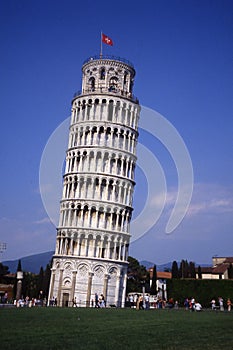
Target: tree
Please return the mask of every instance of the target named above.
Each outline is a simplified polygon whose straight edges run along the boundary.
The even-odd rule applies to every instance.
[[[233,279],[233,268],[232,263],[231,263],[228,268],[228,279]]]
[[[140,264],[137,259],[134,258],[129,256],[128,259],[129,264],[128,267],[128,272],[127,289],[127,293],[132,292],[141,292],[143,284],[145,285],[145,288],[148,293],[149,289],[149,273],[146,269],[145,266],[141,265]]]
[[[38,275],[34,274],[30,272],[24,272],[23,276],[22,285],[22,297],[24,298],[29,297],[30,299],[33,298],[37,297],[37,287]]]
[[[5,276],[6,275],[9,273],[9,269],[8,266],[6,266],[1,263],[0,264],[0,283],[6,283]]]
[[[198,269],[198,279],[202,279],[202,274],[201,267],[199,264]]]
[[[37,297],[41,298],[44,292],[43,289],[44,273],[43,267],[41,265],[40,271],[38,276],[37,289]]]
[[[48,297],[49,290],[49,286],[51,273],[51,268],[50,264],[47,264],[45,271],[44,270],[43,286],[42,290],[44,291],[44,296],[47,296]]]
[[[21,262],[21,260],[19,260],[18,263],[17,272],[20,271],[22,271]]]
[[[196,278],[196,274],[195,263],[194,262],[190,262],[189,265],[189,276],[190,278],[194,278],[195,279]]]
[[[179,273],[179,277],[182,278],[188,278],[189,276],[189,265],[187,260],[182,260],[180,264]]]
[[[153,270],[152,282],[150,290],[150,292],[152,295],[156,295],[157,293],[157,269],[156,265],[154,265]]]
[[[172,266],[172,278],[179,278],[179,272],[178,265],[176,261],[173,261]]]

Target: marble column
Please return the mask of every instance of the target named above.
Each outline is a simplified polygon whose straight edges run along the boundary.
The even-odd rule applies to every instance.
[[[62,306],[62,288],[63,272],[65,270],[61,269],[60,270],[60,274],[59,283],[58,294],[57,299],[58,297],[57,304],[58,306]]]
[[[107,274],[105,274],[104,279],[103,293],[105,300],[105,307],[107,304],[107,297],[108,287],[108,283],[109,275]]]
[[[90,307],[90,299],[91,295],[92,283],[93,275],[95,275],[91,272],[89,272],[88,281],[87,295],[86,298],[86,307]]]

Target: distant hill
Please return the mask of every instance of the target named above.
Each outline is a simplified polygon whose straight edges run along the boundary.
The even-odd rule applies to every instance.
[[[149,261],[143,260],[144,261],[140,261],[140,264],[144,266],[148,269],[156,265],[156,267],[157,271],[161,271],[170,270],[172,269],[172,262],[169,262],[164,264],[158,265],[154,263]],[[201,264],[195,263],[195,265],[197,268],[200,264],[201,267],[209,267],[213,265],[209,264]],[[181,262],[177,261],[178,266],[181,264],[179,263]]]
[[[149,262],[151,261],[142,260],[144,261],[139,261],[140,265],[144,265],[143,266],[147,268],[145,269],[147,269],[154,266],[156,264],[153,262]]]
[[[150,261],[142,260],[144,261],[140,261],[140,264],[146,267],[147,269],[153,267],[155,264],[158,271],[163,271],[167,269],[171,269],[172,267],[172,262],[169,262],[164,264],[158,265],[153,262],[148,262]]]
[[[45,269],[47,264],[49,263],[52,258],[54,251],[51,251],[47,252],[34,255],[32,255],[20,258],[21,262],[22,270],[27,272],[38,273],[39,273],[41,266]],[[16,272],[18,265],[19,258],[16,260],[3,261],[2,263],[7,266],[12,273]]]
[[[54,251],[48,251],[50,252],[46,252],[38,254],[27,256],[20,259],[21,260],[21,264],[23,271],[35,273],[39,273],[41,266],[45,269],[47,264],[51,261]],[[3,261],[2,263],[7,266],[12,273],[16,272],[18,264],[18,258],[17,260]],[[167,269],[171,269],[172,267],[172,262],[169,262],[164,264],[158,265],[156,264],[157,271],[163,271]],[[140,264],[146,267],[147,269],[154,266],[155,264],[156,263],[144,260],[139,262],[141,263]],[[196,267],[200,266],[204,267],[205,266],[211,266],[211,264],[196,264]],[[177,262],[179,266],[179,264],[181,263]]]

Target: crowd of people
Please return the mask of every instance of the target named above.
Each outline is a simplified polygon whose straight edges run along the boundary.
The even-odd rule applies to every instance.
[[[91,306],[93,307],[94,306],[96,308],[105,308],[106,306],[106,304],[105,299],[103,294],[102,293],[99,297],[97,293],[95,293],[95,303],[93,299],[92,300]]]
[[[28,307],[43,306],[47,306],[47,299],[45,298],[41,299],[33,298],[31,299],[27,296],[28,297],[24,298],[23,297],[17,300],[15,298],[14,303],[14,305],[17,307]]]
[[[220,297],[218,298],[218,302],[217,304],[215,299],[212,299],[210,303],[211,305],[211,309],[213,310],[217,310],[219,309],[220,311],[224,311],[224,301],[222,297]],[[227,308],[227,312],[228,310],[230,313],[231,309],[232,305],[233,305],[230,298],[228,298],[226,304]]]
[[[199,312],[203,310],[202,304],[193,297],[185,299],[183,305],[178,303],[178,301],[171,298],[168,300],[164,300],[158,296],[151,296],[147,294],[143,295],[140,293],[130,293],[128,296],[128,303],[131,308],[142,309],[151,309],[149,308],[158,309],[166,309],[164,308],[173,309],[177,309],[183,306],[187,310],[191,311],[195,311]],[[224,305],[224,301],[222,297],[219,297],[217,302],[213,298],[210,303],[212,310],[218,310],[223,311],[225,310]],[[229,297],[226,302],[227,311],[231,311],[231,308],[233,305]]]
[[[153,296],[148,294],[136,293],[129,293],[127,300],[126,306],[130,306],[131,308],[142,309],[163,309],[167,308],[172,309],[177,309],[184,306],[185,310],[194,311],[201,311],[203,308],[201,304],[194,297],[185,299],[183,304],[172,298],[168,300],[164,300],[159,296]],[[44,296],[40,294],[38,299],[34,298],[30,299],[29,297],[23,298],[23,297],[18,300],[14,300],[14,305],[17,307],[26,307],[43,306],[47,306],[47,299],[42,297]],[[226,311],[230,312],[233,305],[230,298],[224,301],[220,295],[217,300],[217,301],[213,298],[210,302],[210,306],[212,310]],[[94,299],[91,300],[90,306],[97,308],[106,308],[106,301],[103,294],[97,295],[99,294],[95,293]],[[57,306],[57,298],[53,297],[49,302],[49,306]],[[79,306],[75,296],[72,300],[72,307],[77,307]],[[3,296],[1,302],[7,303],[8,299],[7,293]]]
[[[90,305],[91,307],[100,308],[105,308],[106,306],[106,302],[103,294],[98,295],[98,293],[95,293],[95,296],[93,300],[92,298]],[[78,307],[82,304],[81,303],[80,301],[79,304],[77,300],[75,296],[72,300],[72,307]]]
[[[164,300],[164,299],[159,296],[152,296],[148,294],[145,294],[144,296],[140,293],[130,293],[128,296],[128,301],[131,308],[142,309],[151,309],[149,308],[158,309],[163,309],[167,307],[169,307],[169,301]]]
[[[199,312],[200,311],[202,310],[202,305],[198,302],[193,297],[190,299],[186,298],[184,302],[184,306],[186,310],[195,311]]]

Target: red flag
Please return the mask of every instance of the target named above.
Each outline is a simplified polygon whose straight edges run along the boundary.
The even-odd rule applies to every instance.
[[[108,45],[113,46],[113,42],[111,38],[110,38],[104,34],[102,32],[102,42]]]

